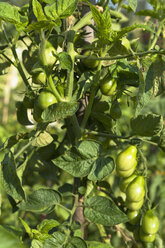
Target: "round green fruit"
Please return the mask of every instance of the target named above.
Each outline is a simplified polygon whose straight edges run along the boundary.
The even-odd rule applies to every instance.
[[[156,237],[156,234],[149,234],[143,233],[145,232],[141,229],[143,228],[140,228],[140,234],[139,232],[140,239],[141,241],[146,243],[150,243],[154,241]]]
[[[133,225],[136,225],[138,222],[140,218],[140,215],[138,210],[133,210],[135,211],[129,210],[128,209],[127,215],[129,219],[129,223]]]
[[[143,176],[137,176],[128,186],[126,190],[126,197],[128,201],[138,202],[142,200],[144,198],[145,192],[145,181]]]
[[[46,83],[46,73],[43,71],[36,73],[32,75],[32,82],[36,84],[45,85]]]
[[[117,83],[116,79],[112,78],[106,78],[105,80],[103,79],[100,84],[100,89],[102,94],[106,96],[112,96],[116,94]]]
[[[137,163],[137,159],[136,154],[137,156],[137,150],[136,146],[129,146],[128,148],[123,151],[119,153],[116,159],[116,168],[119,170],[126,171],[132,169],[134,167],[136,167]]]
[[[129,201],[126,199],[126,207],[131,210],[134,211],[139,210],[142,206],[144,202],[144,199],[143,199],[140,201],[139,202]]]
[[[156,216],[152,210],[148,210],[143,217],[142,222],[142,228],[144,233],[149,234],[153,234],[157,233],[157,232],[159,228],[159,220],[157,216]]]
[[[119,186],[121,191],[125,193],[128,186],[130,182],[131,182],[138,176],[136,174],[132,174],[132,175],[126,178],[122,178],[120,181]]]
[[[99,62],[98,60],[95,60],[99,57],[95,54],[91,54],[91,52],[89,51],[84,51],[86,52],[82,55],[86,56],[90,56],[88,58],[84,59],[82,59],[82,62],[85,66],[86,67],[90,69],[94,69],[98,66]]]
[[[57,103],[57,99],[56,98],[51,92],[47,91],[43,90],[45,91],[42,91],[38,97],[38,104],[39,108],[43,110],[50,106],[51,105]]]
[[[45,62],[46,64],[49,68],[53,68],[52,67],[55,63],[57,59],[56,56],[57,53],[56,50],[48,40],[46,43],[45,52],[43,56],[42,51],[41,52],[40,50],[39,57],[41,64],[45,65]]]

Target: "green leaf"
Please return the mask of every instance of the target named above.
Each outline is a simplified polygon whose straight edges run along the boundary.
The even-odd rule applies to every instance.
[[[135,12],[137,7],[137,0],[128,0],[128,4],[131,9]]]
[[[94,223],[103,224],[101,225],[109,226],[118,225],[116,224],[124,223],[128,221],[128,217],[119,209],[113,201],[105,197],[99,196],[96,196],[92,197],[85,199],[84,203],[85,207],[84,213],[85,217]]]
[[[102,157],[100,156],[97,160],[97,161],[98,162],[94,163],[88,176],[88,179],[94,181],[101,180],[112,172],[114,168],[114,162],[112,158],[110,157]]]
[[[28,118],[27,109],[24,105],[23,102],[18,102],[16,103],[17,113],[17,118],[18,122],[22,125],[32,125],[34,124],[30,122]]]
[[[0,151],[7,149],[10,149],[20,141],[23,140],[29,139],[29,134],[27,133],[17,133],[17,134],[10,137],[6,140],[0,148]]]
[[[20,15],[17,8],[14,6],[6,2],[0,2],[0,20],[4,20],[5,22],[9,22],[15,24],[21,23],[20,19]]]
[[[60,63],[62,69],[65,69],[71,71],[72,69],[72,62],[71,58],[69,54],[65,52],[62,52],[58,54],[59,59]]]
[[[83,248],[87,248],[87,246],[85,242],[85,241],[78,237],[73,237],[69,242],[66,247],[67,248],[81,248],[79,247]]]
[[[45,12],[45,13],[48,18],[49,19],[56,22],[57,24],[58,22],[58,26],[61,26],[61,21],[58,15],[57,16],[56,8],[55,10],[53,3],[52,5],[48,5],[44,8]]]
[[[55,232],[52,234],[52,238],[48,239],[44,242],[44,248],[62,248],[63,246],[64,240],[65,242],[66,235],[61,232]]]
[[[113,248],[110,244],[106,244],[101,242],[93,241],[86,241],[87,245],[88,248]]]
[[[43,248],[43,242],[39,241],[40,240],[33,239],[31,244],[30,248]]]
[[[57,103],[50,106],[42,112],[42,119],[46,122],[54,121],[59,119],[63,119],[68,117],[74,115],[77,110],[78,110],[79,104],[80,103],[74,102],[59,102],[61,103]]]
[[[39,135],[38,133],[32,143],[33,146],[39,147],[43,147],[49,145],[53,140],[53,138],[48,132],[44,131],[43,132],[39,132]]]
[[[33,234],[31,229],[27,223],[21,218],[19,217],[20,220],[26,232],[32,240],[33,237]]]
[[[11,153],[7,153],[9,154],[6,154],[4,159],[1,163],[1,181],[2,185],[6,192],[8,194],[14,198],[14,199],[21,200],[25,199],[25,197],[23,189],[21,185],[21,183],[19,179],[16,171],[16,167],[13,155]]]
[[[44,14],[42,7],[42,6],[37,0],[33,0],[32,2],[34,14],[36,16],[37,20],[38,21],[42,21],[47,20],[47,19]]]
[[[148,26],[143,24],[135,24],[132,26],[128,26],[123,28],[119,31],[113,33],[112,38],[113,41],[115,41],[121,38],[127,34],[128,33],[138,28],[140,28],[144,30],[146,30],[150,32],[154,33],[154,30]]]
[[[33,212],[40,213],[49,212],[53,210],[52,208],[56,205],[55,204],[62,202],[61,201],[61,195],[56,191],[52,189],[39,189],[35,191],[32,194],[28,196],[26,201],[22,201],[18,206],[21,210],[31,211]]]
[[[90,8],[92,13],[92,15],[97,27],[97,34],[99,38],[103,41],[109,40],[111,33],[111,20],[109,8],[106,9],[104,13],[105,14],[101,14],[97,8],[93,5],[90,4]]]
[[[100,155],[101,145],[98,143],[94,141],[89,141],[85,140],[78,143],[78,145],[65,152],[64,154],[58,157],[52,161],[56,166],[66,171],[70,174],[75,177],[83,177],[88,175],[88,178],[89,176],[91,180],[100,180],[104,177],[108,175],[113,171],[114,165],[113,160],[110,158],[106,158]]]
[[[18,248],[25,248],[25,246],[21,243],[20,238],[16,236],[11,232],[7,230],[1,226],[0,227],[0,248],[13,248],[17,247]]]
[[[48,8],[45,9],[50,12],[51,10],[51,14],[49,14],[49,18],[51,15],[52,17],[53,15],[56,20],[56,16],[57,16],[62,19],[66,18],[72,15],[74,12],[77,6],[78,0],[65,0],[61,1],[57,0],[54,0],[54,3]],[[53,9],[53,13],[52,11]],[[48,15],[48,12],[47,13]]]
[[[53,219],[47,219],[43,220],[38,226],[37,224],[37,229],[42,233],[43,233],[47,234],[51,229],[60,225],[61,224],[57,221]]]
[[[148,114],[144,115],[140,115],[135,118],[132,118],[131,121],[131,126],[133,133],[133,134],[142,136],[146,136],[151,137],[160,133],[163,127],[163,119],[160,115],[152,114]]]

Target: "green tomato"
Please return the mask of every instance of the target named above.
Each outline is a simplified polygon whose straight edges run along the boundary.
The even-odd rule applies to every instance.
[[[112,78],[108,77],[110,78],[103,79],[100,84],[100,89],[102,94],[106,96],[112,96],[116,94],[117,83],[116,79]]]
[[[144,198],[145,192],[145,181],[143,176],[137,176],[128,186],[126,190],[126,197],[128,201],[138,202],[142,200]]]
[[[45,56],[46,64],[49,68],[53,68],[52,67],[56,61],[57,59],[55,55],[57,54],[56,50],[48,40],[46,43],[45,52]],[[43,64],[44,66],[43,60],[43,56],[40,51],[39,56],[39,57],[41,64]]]
[[[121,177],[126,178],[132,175],[134,172],[136,168],[136,165],[138,164],[134,164],[134,165],[131,169],[127,170],[119,170],[117,166],[116,169],[116,171],[117,175]]]
[[[90,69],[94,69],[98,66],[99,62],[98,60],[93,60],[98,58],[99,57],[95,54],[91,54],[91,52],[89,51],[84,51],[86,52],[82,55],[86,56],[90,56],[88,57],[90,58],[82,59],[82,62],[85,66],[86,67]]]
[[[132,174],[132,175],[126,178],[122,178],[120,181],[119,186],[121,191],[125,193],[128,186],[130,182],[131,182],[138,176],[136,174]]]
[[[134,211],[139,210],[142,206],[144,202],[144,199],[140,200],[139,202],[129,201],[126,199],[126,207],[131,210]]]
[[[40,93],[40,94],[38,98],[38,104],[39,108],[43,110],[47,108],[49,106],[53,104],[57,103],[57,99],[56,98],[51,92],[44,90]]]
[[[146,243],[150,243],[154,241],[156,237],[156,234],[148,234],[144,233],[143,229],[141,227],[140,229],[140,234],[139,232],[140,239],[141,241]]]
[[[149,234],[153,234],[157,233],[157,232],[159,228],[159,220],[157,216],[156,216],[152,210],[148,210],[143,217],[142,222],[142,228],[144,233]]]
[[[138,222],[140,218],[140,215],[138,210],[133,210],[135,211],[129,210],[128,209],[127,215],[129,219],[129,223],[133,225],[136,225]]]
[[[134,167],[136,167],[137,163],[137,159],[136,154],[137,156],[137,150],[136,146],[132,146],[134,145],[130,146],[126,149],[118,154],[116,160],[116,168],[119,170],[123,170],[121,171],[125,170],[124,171],[132,169]]]
[[[114,101],[111,107],[110,112],[110,116],[114,119],[119,119],[120,118],[122,114],[119,103],[117,102],[119,101]]]
[[[43,71],[41,71],[32,75],[32,82],[36,84],[45,85],[46,83],[46,73]]]

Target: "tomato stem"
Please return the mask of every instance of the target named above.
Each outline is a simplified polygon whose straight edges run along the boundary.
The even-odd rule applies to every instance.
[[[89,13],[82,17],[78,23],[72,28],[74,31],[77,31],[83,27],[87,25],[91,24],[92,13],[90,11]]]

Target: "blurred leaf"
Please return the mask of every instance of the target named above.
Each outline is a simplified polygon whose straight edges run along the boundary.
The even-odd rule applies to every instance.
[[[32,142],[32,145],[38,147],[43,147],[49,145],[53,140],[53,138],[48,132],[44,131],[43,132],[39,132],[39,135],[38,133]]]
[[[13,155],[11,153],[7,153],[9,154],[6,154],[4,159],[1,163],[1,181],[2,185],[6,192],[8,194],[14,198],[14,199],[21,200],[25,199],[25,195],[16,171],[16,167]]]
[[[149,9],[144,9],[146,10],[141,10],[136,12],[136,15],[143,16],[152,16],[150,17],[154,18],[158,19],[159,17],[158,13],[156,11]]]
[[[137,7],[137,0],[128,0],[128,4],[131,9],[135,12]]]
[[[17,8],[13,5],[10,4],[6,2],[0,2],[0,20],[4,20],[5,22],[9,22],[15,24],[21,23],[20,17],[21,17],[19,13]]]
[[[62,248],[63,246],[64,240],[65,242],[66,235],[60,232],[55,232],[52,234],[52,238],[48,239],[44,242],[44,248]]]
[[[160,115],[152,114],[147,114],[145,115],[140,115],[135,118],[132,118],[131,121],[131,126],[133,133],[133,134],[143,136],[147,136],[151,137],[161,132],[161,131],[163,127],[163,119]]]
[[[37,229],[42,233],[46,233],[46,234],[52,229],[55,227],[59,226],[60,224],[57,220],[51,219],[46,219],[41,222],[41,223],[37,225]]]
[[[7,231],[6,229],[1,226],[0,227],[0,248],[16,248],[14,247],[21,248],[25,248],[25,245],[22,244],[19,238],[20,237],[15,236],[12,232]]]
[[[87,245],[88,248],[113,248],[110,244],[106,244],[101,242],[93,241],[86,241]]]
[[[58,157],[52,161],[56,166],[66,171],[73,176],[78,177],[83,177],[88,175],[88,177],[92,180],[100,180],[111,173],[113,171],[114,167],[114,163],[112,159],[113,158],[107,158],[100,155],[100,152],[101,146],[99,143],[92,141],[86,141],[88,140],[79,142],[77,146],[72,148],[64,153],[64,154]]]
[[[113,201],[105,197],[99,196],[96,196],[92,197],[85,199],[84,203],[85,207],[84,213],[85,217],[94,223],[98,223],[107,226],[111,226],[116,225],[122,223],[124,223],[128,221],[128,217],[119,209]]]
[[[87,248],[87,246],[84,240],[79,237],[72,237],[68,244],[67,243],[66,248],[81,248],[79,247],[83,248]]]
[[[61,202],[61,195],[57,191],[50,189],[39,189],[37,190],[32,192],[32,194],[28,196],[26,201],[22,201],[22,202],[18,204],[18,206],[21,210],[28,211],[36,212],[40,213],[49,211],[53,210],[52,207],[56,206],[54,205]]]
[[[63,119],[68,117],[74,115],[77,110],[78,110],[79,104],[80,103],[74,102],[59,102],[61,103],[57,103],[50,106],[42,112],[42,119],[46,122],[54,121],[59,119]]]
[[[31,244],[30,248],[43,248],[43,242],[39,241],[40,240],[33,239]]]

